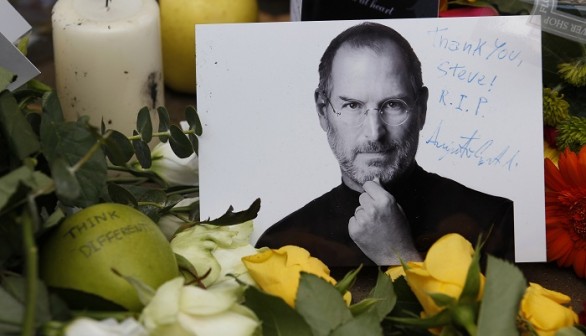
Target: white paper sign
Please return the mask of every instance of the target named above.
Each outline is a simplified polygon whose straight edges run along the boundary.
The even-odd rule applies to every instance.
[[[31,26],[16,10],[7,0],[0,0],[0,33],[4,35],[8,40],[14,43],[22,36],[26,33],[31,30]]]
[[[200,189],[202,218],[218,218],[232,204],[236,210],[245,210],[257,197],[262,199],[261,209],[255,222],[254,243],[264,230],[295,210],[340,184],[340,169],[318,121],[313,95],[318,83],[318,62],[333,37],[358,21],[311,22],[213,25],[197,25],[197,81],[198,111],[205,129],[200,141]],[[424,169],[455,180],[471,188],[514,200],[516,261],[545,261],[545,234],[542,117],[541,49],[540,28],[528,23],[528,16],[501,17],[380,20],[376,22],[391,26],[409,41],[422,62],[423,82],[429,89],[428,110],[425,126],[421,132],[417,160]]]
[[[31,26],[14,8],[7,0],[0,0],[0,67],[7,69],[17,76],[15,81],[8,86],[8,90],[14,90],[39,74],[40,72],[18,49],[14,44],[18,39],[31,30]]]

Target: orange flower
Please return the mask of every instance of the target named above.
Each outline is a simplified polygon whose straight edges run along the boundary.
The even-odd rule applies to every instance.
[[[559,266],[567,267],[572,266],[579,277],[586,277],[586,145],[577,154],[567,149],[560,155],[558,163],[559,168],[549,159],[545,159],[545,178],[546,192],[545,196],[546,218],[547,258],[551,261],[556,261]]]

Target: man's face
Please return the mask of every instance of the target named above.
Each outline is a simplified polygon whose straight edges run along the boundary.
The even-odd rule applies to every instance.
[[[328,141],[341,167],[343,181],[351,188],[360,191],[365,182],[378,177],[382,183],[391,182],[412,164],[417,150],[419,133],[424,124],[427,96],[427,91],[423,90],[419,98],[412,85],[407,61],[395,44],[389,42],[378,52],[366,47],[355,48],[348,45],[342,45],[333,59],[330,89],[326,94],[329,99],[316,95],[321,127],[327,132]],[[401,125],[393,126],[383,123],[378,108],[390,99],[401,99],[409,106],[407,119]],[[366,111],[360,123],[349,122],[344,111],[359,110]]]

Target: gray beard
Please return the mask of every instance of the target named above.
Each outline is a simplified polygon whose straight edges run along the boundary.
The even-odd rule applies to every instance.
[[[339,163],[341,170],[344,173],[357,184],[361,185],[378,177],[382,183],[386,184],[395,180],[399,177],[410,167],[414,160],[418,145],[419,136],[418,132],[411,132],[407,134],[407,138],[405,142],[401,143],[395,141],[391,143],[387,142],[383,143],[376,141],[367,143],[353,149],[349,156],[344,155],[343,150],[339,145],[335,137],[335,133],[330,127],[327,132],[328,141],[333,152]],[[374,167],[381,168],[377,171],[368,170],[364,172],[362,168],[355,166],[354,161],[357,155],[363,152],[388,152],[390,157],[382,161],[375,161],[369,164],[369,167]]]

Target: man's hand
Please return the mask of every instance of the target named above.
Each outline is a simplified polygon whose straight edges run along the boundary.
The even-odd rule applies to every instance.
[[[364,191],[359,198],[360,205],[355,211],[354,216],[350,218],[348,225],[350,236],[363,252],[378,265],[400,265],[400,258],[406,261],[416,261],[421,260],[420,254],[416,251],[410,234],[409,225],[404,213],[394,197],[381,186],[377,178],[373,181],[367,181],[363,186]]]

